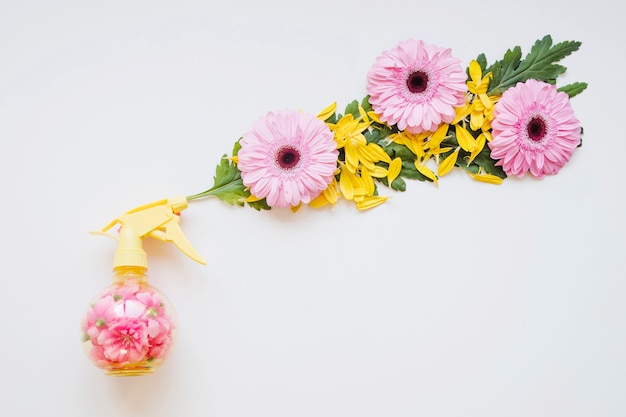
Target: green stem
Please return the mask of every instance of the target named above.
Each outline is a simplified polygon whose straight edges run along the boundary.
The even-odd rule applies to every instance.
[[[203,192],[191,195],[186,197],[187,201],[191,202],[191,201],[207,197],[214,195],[214,190],[212,189],[210,189]]]
[[[203,192],[186,197],[188,201],[192,201],[197,199],[204,198],[210,196],[217,196],[219,199],[222,193],[226,193],[238,190],[243,187],[243,183],[241,177],[237,176],[234,179],[219,186],[215,186]]]

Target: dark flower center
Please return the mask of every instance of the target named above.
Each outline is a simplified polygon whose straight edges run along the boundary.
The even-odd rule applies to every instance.
[[[541,117],[535,116],[530,121],[527,126],[527,130],[528,136],[531,140],[536,141],[541,141],[545,136],[547,132],[547,127],[545,121]]]
[[[427,88],[429,79],[428,74],[422,71],[417,71],[412,73],[411,73],[407,79],[407,87],[411,93],[420,93],[424,92]]]
[[[280,148],[276,156],[276,161],[281,168],[286,170],[294,168],[298,163],[300,159],[300,155],[299,151],[295,148],[290,146],[285,146]]]

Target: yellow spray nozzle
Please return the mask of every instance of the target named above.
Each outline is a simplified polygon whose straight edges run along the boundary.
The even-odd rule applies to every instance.
[[[142,247],[142,238],[149,236],[167,242],[173,242],[181,251],[192,259],[202,264],[206,263],[191,245],[183,233],[179,225],[180,218],[178,214],[188,206],[187,200],[184,196],[170,199],[164,199],[135,208],[119,216],[101,230],[93,233],[108,236],[118,240],[118,248],[115,253],[114,264],[114,269],[127,266],[147,268],[147,256]],[[107,232],[117,224],[120,225],[118,238]]]

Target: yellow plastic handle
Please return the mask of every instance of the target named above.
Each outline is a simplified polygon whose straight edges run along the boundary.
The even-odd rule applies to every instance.
[[[189,206],[185,197],[178,197],[171,199],[165,199],[137,207],[121,215],[100,230],[92,233],[111,237],[118,240],[118,248],[113,267],[128,266],[145,266],[147,262],[145,258],[145,253],[142,248],[141,239],[148,236],[164,241],[174,243],[179,250],[192,259],[202,264],[206,263],[193,247],[184,235],[179,225],[180,218],[178,214]],[[117,224],[121,224],[120,231],[118,238],[107,232]]]

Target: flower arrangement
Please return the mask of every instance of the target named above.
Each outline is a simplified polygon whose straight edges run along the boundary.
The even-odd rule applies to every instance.
[[[507,51],[502,58],[489,65],[482,53],[464,69],[450,49],[430,45],[420,40],[406,40],[378,56],[367,75],[367,94],[362,100],[349,103],[341,115],[335,102],[315,116],[297,111],[269,112],[236,142],[231,156],[224,155],[216,170],[213,186],[204,192],[186,197],[190,201],[212,195],[230,204],[242,206],[246,204],[256,209],[289,208],[296,212],[304,203],[314,207],[332,206],[341,198],[353,201],[359,210],[374,208],[388,199],[378,193],[378,184],[405,192],[407,178],[435,183],[457,166],[475,180],[498,185],[509,175],[522,176],[529,174],[537,178],[558,173],[582,142],[582,129],[569,100],[586,89],[587,83],[577,82],[557,88],[556,78],[567,70],[558,62],[580,48],[581,42],[569,41],[554,44],[550,35],[536,41],[524,59],[519,45]]]
[[[581,144],[583,131],[569,100],[584,91],[588,85],[580,81],[557,88],[556,79],[567,70],[558,62],[580,48],[581,42],[567,41],[554,44],[549,34],[536,42],[524,59],[519,45],[507,51],[502,58],[489,65],[484,54],[471,61],[465,70],[449,49],[427,44],[420,40],[405,40],[378,56],[367,74],[366,95],[361,101],[354,100],[339,114],[335,102],[315,115],[293,110],[269,112],[252,124],[252,128],[235,142],[231,156],[224,155],[217,167],[213,186],[206,191],[186,197],[161,200],[127,211],[96,234],[103,234],[119,223],[118,249],[114,259],[114,284],[108,288],[87,308],[81,323],[83,345],[88,357],[109,375],[141,375],[151,373],[166,359],[173,345],[176,328],[173,311],[163,295],[146,282],[147,261],[140,239],[149,236],[173,243],[194,260],[205,263],[187,241],[178,226],[179,215],[189,201],[212,196],[231,204],[262,210],[287,207],[296,212],[303,204],[315,208],[335,205],[340,198],[353,202],[359,210],[367,210],[384,203],[388,197],[378,194],[379,184],[397,191],[406,191],[406,179],[435,183],[457,167],[477,181],[498,185],[509,175],[541,177],[557,174]]]
[[[100,368],[113,375],[139,375],[153,372],[155,367],[159,365],[168,355],[174,339],[175,323],[163,295],[146,283],[130,280],[106,289],[87,310],[83,316],[81,327],[83,334],[83,345],[89,358]]]

